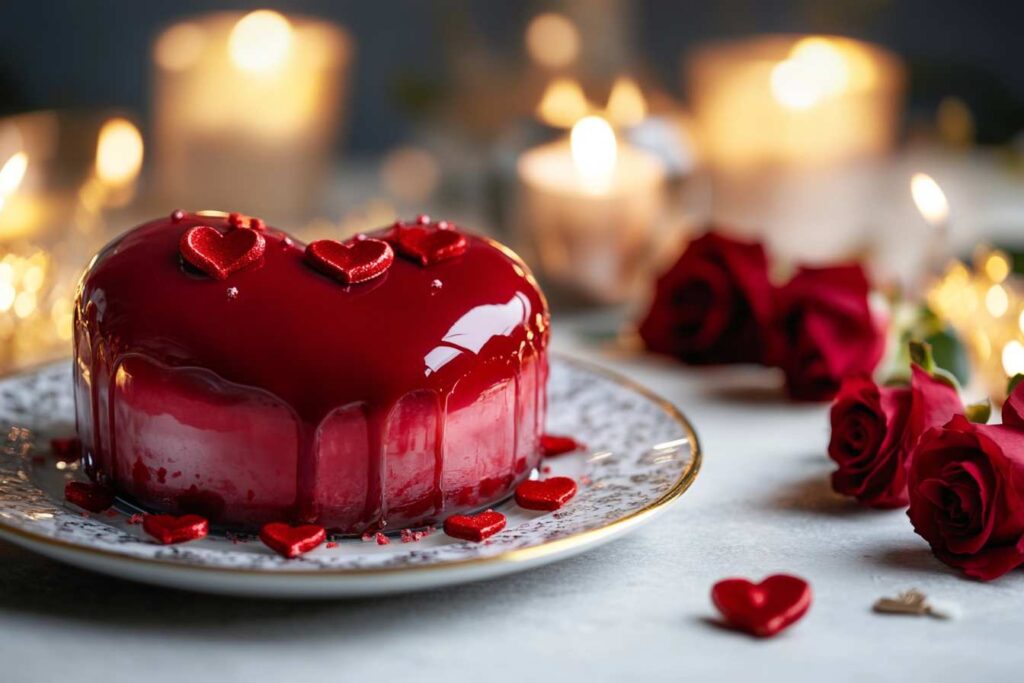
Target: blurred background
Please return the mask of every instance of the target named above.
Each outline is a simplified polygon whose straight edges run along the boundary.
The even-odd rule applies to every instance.
[[[0,368],[7,369],[68,353],[74,282],[96,248],[134,224],[176,209],[241,211],[309,239],[347,236],[424,212],[500,238],[522,252],[545,284],[557,310],[611,311],[611,333],[643,306],[654,279],[690,238],[713,224],[738,235],[765,241],[782,265],[856,258],[868,263],[879,289],[919,298],[968,336],[974,359],[998,375],[1024,369],[1024,296],[1015,275],[1024,265],[1024,58],[1019,37],[1024,7],[1015,3],[942,0],[723,0],[715,3],[650,0],[295,2],[4,1],[0,6]]]

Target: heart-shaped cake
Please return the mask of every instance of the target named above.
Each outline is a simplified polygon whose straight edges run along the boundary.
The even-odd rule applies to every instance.
[[[176,213],[125,233],[98,253],[81,281],[75,308],[75,377],[77,422],[88,474],[121,496],[154,512],[202,515],[215,524],[257,528],[266,523],[318,524],[334,532],[351,533],[435,523],[451,515],[484,507],[509,495],[539,462],[547,370],[548,310],[542,294],[522,261],[502,245],[423,218],[368,234],[369,245],[319,243],[312,249],[256,219],[230,221],[228,213]]]

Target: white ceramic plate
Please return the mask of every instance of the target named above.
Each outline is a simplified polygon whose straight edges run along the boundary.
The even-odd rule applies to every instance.
[[[701,456],[695,432],[678,409],[626,379],[591,365],[553,356],[549,385],[548,432],[570,435],[588,445],[588,451],[547,459],[542,476],[566,475],[576,479],[580,493],[561,510],[551,513],[525,512],[511,500],[495,507],[509,517],[506,529],[483,543],[464,542],[445,536],[441,529],[418,541],[406,543],[393,536],[389,545],[338,538],[334,547],[320,547],[298,559],[284,560],[257,541],[215,534],[200,541],[170,546],[155,544],[130,519],[131,510],[120,506],[101,514],[89,514],[63,501],[63,486],[68,479],[85,479],[77,464],[62,463],[49,453],[49,438],[73,434],[73,405],[69,363],[59,363],[0,381],[0,425],[8,434],[0,455],[0,538],[61,561],[99,572],[148,583],[214,593],[284,598],[358,596],[422,589],[494,577],[544,564],[591,549],[652,518],[683,494],[697,475]]]

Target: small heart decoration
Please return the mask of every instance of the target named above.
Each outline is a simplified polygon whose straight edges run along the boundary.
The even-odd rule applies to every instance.
[[[180,254],[188,263],[214,278],[223,280],[233,273],[254,264],[261,263],[266,249],[265,237],[257,231],[247,228],[237,228],[223,234],[211,226],[199,225],[188,229],[182,236],[179,245]]]
[[[713,586],[711,593],[712,601],[729,626],[759,637],[770,637],[777,634],[801,618],[811,606],[812,596],[810,585],[799,577],[783,574],[768,576],[759,585],[743,578],[731,578],[720,581]]]
[[[520,484],[515,491],[515,500],[520,507],[532,510],[554,511],[560,508],[577,493],[577,485],[573,479],[566,477],[553,477],[545,480],[527,480]]]
[[[65,499],[69,502],[90,512],[98,513],[110,508],[113,504],[115,497],[113,490],[105,486],[91,482],[79,482],[73,481],[67,483],[64,491]]]
[[[146,514],[143,519],[143,528],[146,533],[153,537],[160,543],[166,545],[180,543],[203,538],[208,535],[209,527],[208,520],[200,515],[188,514],[178,516],[166,514]]]
[[[432,265],[441,261],[453,258],[465,253],[468,243],[464,235],[455,230],[419,225],[409,226],[396,224],[389,238],[398,253],[404,257],[417,262],[424,267]]]
[[[481,542],[499,532],[506,527],[507,520],[504,514],[490,509],[475,515],[454,515],[446,519],[444,523],[444,530],[447,535],[459,539],[477,542]]]
[[[259,533],[260,540],[266,545],[286,558],[295,558],[312,550],[324,542],[326,538],[326,531],[324,527],[317,525],[310,525],[292,526],[288,524],[279,522],[264,524]]]
[[[545,457],[551,457],[583,449],[584,446],[571,437],[565,436],[547,434],[543,434],[540,438],[540,445],[542,453]]]
[[[305,252],[306,261],[317,270],[346,284],[360,283],[377,277],[388,271],[394,260],[394,251],[386,241],[371,238],[349,240],[343,243],[332,240],[323,240],[315,241],[307,245]]]

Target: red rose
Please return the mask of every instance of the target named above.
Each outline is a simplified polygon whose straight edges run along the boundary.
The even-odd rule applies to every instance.
[[[773,288],[769,281],[767,259],[762,244],[741,242],[710,232],[692,242],[673,267],[657,281],[654,301],[638,332],[650,350],[675,356],[685,362],[695,364],[764,363],[769,361],[773,345],[770,340],[773,305]]]
[[[827,400],[835,395],[842,380],[849,376],[871,374],[882,357],[884,346],[884,334],[872,316],[868,301],[869,283],[859,264],[818,268],[802,268],[779,292],[779,325],[785,348],[782,361],[788,395],[797,400]]]
[[[964,408],[956,390],[913,365],[911,387],[880,387],[865,375],[845,379],[831,409],[831,437],[828,453],[838,466],[831,479],[835,492],[854,497],[863,504],[879,508],[893,508],[907,505],[906,474],[910,453],[923,432],[946,423],[953,415],[963,412]]]
[[[908,514],[916,532],[929,542],[935,555],[945,563],[976,579],[991,580],[1024,563],[1024,431],[1013,426],[975,424],[958,415],[945,426],[928,431],[922,437],[913,453],[908,478],[909,505]]]

